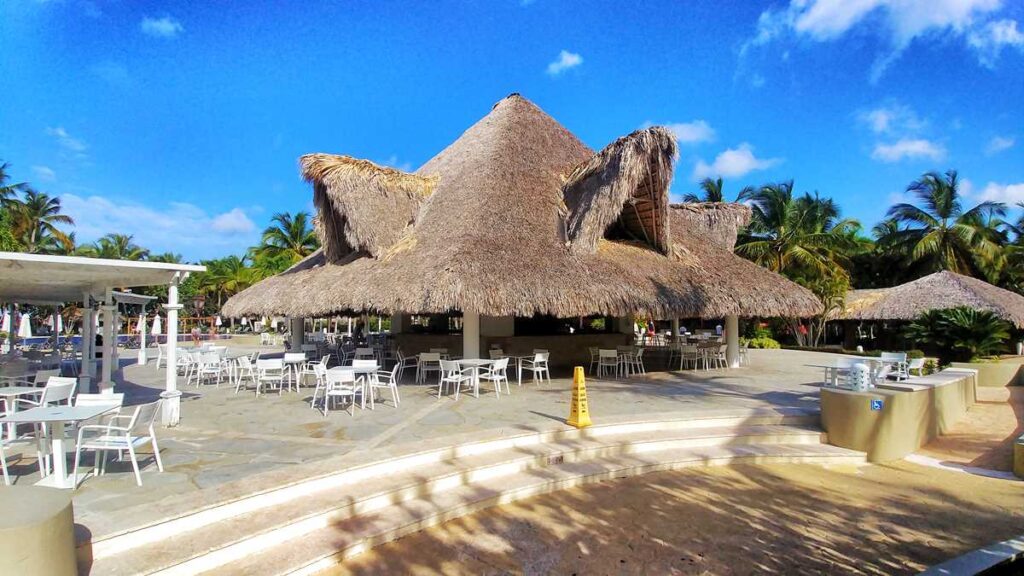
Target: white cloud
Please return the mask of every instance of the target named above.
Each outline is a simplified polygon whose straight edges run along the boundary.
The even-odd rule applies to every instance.
[[[255,225],[241,209],[236,207],[229,211],[221,214],[213,218],[211,222],[212,229],[216,231],[229,234],[234,233],[246,233],[255,230]]]
[[[1016,22],[1011,20],[990,21],[991,15],[1002,8],[1003,0],[791,0],[785,9],[768,9],[759,15],[756,34],[741,47],[741,57],[752,49],[785,38],[805,38],[820,42],[837,40],[853,30],[868,30],[880,35],[889,46],[877,56],[871,71],[871,81],[877,81],[887,68],[915,39],[930,35],[953,35],[964,38],[967,45],[976,50],[980,63],[990,66],[1004,45],[1019,46],[1023,40],[1016,28]]]
[[[180,22],[169,16],[157,18],[147,16],[142,19],[140,26],[141,31],[149,36],[163,38],[173,38],[185,30]]]
[[[709,165],[701,159],[696,163],[693,174],[694,181],[709,177],[716,177],[731,178],[740,177],[753,171],[767,169],[782,162],[781,158],[757,158],[754,153],[753,148],[749,143],[741,143],[738,147],[725,150],[717,156],[713,162]]]
[[[31,169],[36,179],[43,182],[52,182],[56,181],[56,173],[49,167],[42,165],[32,165]]]
[[[1024,35],[1018,30],[1016,21],[1004,19],[987,23],[984,27],[970,31],[967,36],[968,45],[975,49],[982,65],[993,68],[1004,47],[1013,47],[1024,52]]]
[[[220,214],[211,215],[196,205],[174,202],[160,206],[151,206],[94,195],[86,197],[65,193],[61,198],[63,210],[75,220],[77,238],[81,243],[90,242],[106,234],[113,232],[133,235],[136,243],[155,252],[177,252],[191,260],[218,257],[233,253],[239,254],[258,241],[259,235],[254,224],[239,207]]]
[[[1001,202],[1009,204],[1024,202],[1024,182],[1012,184],[1001,184],[994,182],[989,182],[986,186],[976,197],[981,201],[988,201]]]
[[[1015,144],[1015,138],[1011,137],[995,136],[990,141],[986,147],[986,155],[993,155],[1006,150],[1014,146]]]
[[[557,76],[567,70],[578,66],[582,64],[583,60],[579,54],[570,52],[566,50],[561,50],[558,58],[554,61],[548,64],[546,71],[550,76]]]
[[[893,143],[889,144],[877,143],[872,153],[872,158],[881,162],[894,163],[906,159],[928,159],[938,161],[946,157],[946,151],[943,146],[922,138],[903,138]]]
[[[664,125],[674,133],[678,141],[684,143],[694,143],[709,142],[715,139],[715,131],[705,120],[696,120],[686,123],[672,123]]]
[[[46,129],[47,134],[55,138],[61,147],[68,151],[81,154],[87,150],[87,145],[81,140],[72,136],[62,127],[51,127]]]
[[[861,122],[877,134],[898,134],[917,133],[927,126],[927,122],[923,120],[908,106],[897,103],[890,103],[870,110],[859,112],[858,117]]]
[[[401,162],[397,156],[393,154],[378,163],[385,166],[391,167],[403,172],[412,172],[412,166],[411,162]]]

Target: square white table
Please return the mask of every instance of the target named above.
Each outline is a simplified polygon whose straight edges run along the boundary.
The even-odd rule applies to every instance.
[[[50,425],[51,452],[53,464],[53,472],[36,483],[38,485],[66,489],[74,489],[72,478],[67,474],[65,423],[76,423],[95,418],[118,407],[109,405],[93,406],[74,407],[68,406],[55,406],[39,407],[17,412],[0,418],[0,423],[44,423]]]
[[[457,359],[459,360],[454,360],[458,365],[472,368],[473,381],[475,397],[479,398],[479,368],[491,365],[496,361],[492,359]]]
[[[328,369],[328,372],[343,372],[345,371],[352,372],[357,376],[362,375],[367,377],[372,374],[377,372],[382,367],[378,364],[375,363],[371,365],[355,367],[356,366],[338,366]],[[366,378],[362,378],[363,386],[363,410],[365,407],[365,397],[369,383]],[[373,409],[374,401],[371,393],[371,409]]]
[[[45,388],[28,386],[10,386],[6,387],[0,387],[0,398],[4,398],[5,409],[4,416],[9,416],[17,411],[17,398],[21,396],[25,396],[42,393]],[[7,438],[12,441],[16,439],[16,425],[12,423],[8,425]]]

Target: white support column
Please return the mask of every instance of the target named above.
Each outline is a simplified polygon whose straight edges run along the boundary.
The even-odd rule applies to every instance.
[[[90,304],[91,295],[85,293],[83,296],[81,343],[82,364],[80,372],[80,390],[92,391],[92,387],[91,383],[95,377],[94,349],[95,331],[95,313]]]
[[[737,368],[740,366],[739,347],[739,334],[738,317],[735,315],[726,316],[725,322],[726,348],[726,357],[727,363],[730,368]]]
[[[350,338],[352,335],[352,319],[351,317],[347,317],[347,334]]]
[[[475,359],[480,358],[480,314],[475,312],[463,311],[463,357],[467,359]]]
[[[289,346],[289,352],[301,352],[305,334],[305,318],[301,317],[291,317],[289,320],[290,333]]]
[[[147,353],[146,326],[147,320],[145,310],[145,305],[142,305],[139,318],[139,323],[140,345],[137,364],[144,365],[148,362]]]
[[[163,400],[162,409],[162,424],[167,427],[172,427],[178,424],[180,417],[180,399],[181,393],[177,388],[177,370],[178,312],[184,307],[178,303],[178,285],[181,278],[176,274],[168,286],[168,302],[164,307],[166,311],[167,321],[165,332],[167,336],[166,353],[165,391],[160,394]]]
[[[103,327],[102,328],[103,343],[102,356],[102,373],[99,385],[99,392],[104,394],[113,393],[114,381],[113,383],[114,364],[116,361],[114,354],[114,340],[116,336],[114,329],[114,319],[116,307],[109,299],[101,307]]]
[[[113,334],[112,350],[113,354],[112,356],[113,360],[112,364],[113,374],[116,375],[119,369],[119,350],[118,341],[120,332],[121,316],[119,307],[115,302],[114,309],[112,316],[113,318],[112,328]]]
[[[677,318],[673,318],[671,321],[671,325],[672,335],[674,340],[678,338],[680,330],[680,320]]]

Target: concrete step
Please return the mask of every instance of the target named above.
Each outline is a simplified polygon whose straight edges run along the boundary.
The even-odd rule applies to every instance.
[[[337,523],[407,501],[432,497],[465,485],[486,485],[510,475],[578,462],[712,446],[769,444],[816,445],[823,440],[820,430],[800,426],[758,425],[708,428],[682,428],[659,431],[620,432],[546,443],[521,443],[501,450],[487,451],[439,461],[427,461],[408,469],[378,469],[376,474],[355,474],[335,481],[293,486],[287,491],[280,491],[264,502],[266,495],[255,496],[252,502],[241,501],[228,504],[238,512],[214,521],[201,515],[190,525],[179,519],[172,524],[177,531],[158,539],[152,539],[168,531],[166,526],[122,534],[118,539],[126,547],[116,553],[103,556],[94,555],[94,572],[113,575],[147,573],[166,569],[169,573],[194,574],[196,567],[215,562],[226,563],[245,556],[248,546],[245,542],[266,534],[285,532],[291,534],[324,522]],[[206,517],[217,511],[207,511]]]
[[[427,498],[417,498],[394,504],[340,522],[329,518],[311,518],[284,531],[264,534],[241,545],[245,549],[233,552],[230,558],[215,558],[205,567],[197,561],[190,567],[202,574],[235,575],[263,574],[268,575],[299,575],[314,574],[374,547],[412,533],[490,507],[585,484],[658,471],[682,469],[687,467],[752,463],[863,464],[864,454],[825,445],[751,444],[679,449],[639,455],[626,455],[523,471],[502,477],[499,483],[463,485]]]

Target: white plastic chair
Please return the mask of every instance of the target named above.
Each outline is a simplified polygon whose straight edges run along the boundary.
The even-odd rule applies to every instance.
[[[236,359],[235,378],[236,383],[235,390],[236,395],[242,387],[244,382],[247,380],[258,387],[256,371],[250,356],[241,356]]]
[[[593,376],[599,364],[600,356],[600,349],[597,347],[589,347],[588,350],[590,354],[590,360],[588,368],[588,373]]]
[[[416,356],[405,356],[399,348],[396,353],[397,354],[399,370],[399,378],[403,379],[406,370],[410,368],[417,368],[417,378],[418,376],[418,364],[419,358]]]
[[[280,395],[283,389],[284,369],[285,371],[283,359],[277,358],[272,359],[260,359],[256,361],[257,381],[255,395],[259,396],[261,389],[265,387],[270,388],[276,387]]]
[[[447,360],[439,360],[441,375],[438,386],[438,399],[440,399],[446,385],[450,388],[454,388],[454,400],[458,400],[460,390],[465,383],[469,383],[471,387],[475,384],[471,368],[460,369],[456,362]],[[474,391],[478,397],[478,388]]]
[[[356,348],[354,355],[354,359],[367,360],[371,360],[376,359],[376,354],[373,348],[367,347],[362,348]]]
[[[925,362],[925,358],[913,358],[908,361],[906,373],[907,373],[908,379],[912,372],[916,370],[919,377],[924,375]]]
[[[546,375],[549,385],[551,381],[550,373],[548,365],[549,353],[545,351],[539,352],[535,352],[534,359],[523,359],[521,367],[522,370],[528,370],[532,372],[533,380],[535,384],[539,385]]]
[[[700,352],[697,345],[684,344],[680,348],[680,370],[684,370],[688,364],[692,364],[693,369],[696,370],[698,362],[700,359]]]
[[[507,395],[510,394],[509,384],[507,374],[507,368],[510,360],[507,356],[496,360],[491,367],[479,374],[479,379],[485,381],[494,382],[496,397],[500,397],[501,389],[501,384],[504,382]]]
[[[400,398],[397,383],[399,372],[399,365],[396,363],[390,371],[382,370],[375,372],[367,383],[369,387],[371,402],[371,409],[374,408],[376,392],[379,389],[386,389],[390,390],[396,409],[400,402]]]
[[[503,350],[499,348],[493,348],[489,350],[489,358],[493,360],[497,360],[505,358],[505,354]]]
[[[619,361],[619,354],[617,350],[605,349],[599,349],[597,370],[599,379],[605,377],[610,370],[615,377],[619,376],[621,368]]]
[[[442,372],[441,363],[441,354],[436,352],[420,353],[417,365],[416,381],[420,383],[425,383],[428,372],[437,372],[440,378]]]
[[[352,410],[351,412],[354,417],[355,398],[356,394],[362,394],[363,388],[356,380],[354,371],[349,370],[332,370],[327,372],[325,381],[324,402],[324,406],[323,415],[327,417],[332,399],[341,398],[349,398]],[[365,408],[365,395],[363,393],[362,408]]]
[[[302,352],[297,353],[285,353],[283,357],[285,368],[286,382],[290,391],[294,382],[297,391],[298,385],[299,374],[302,365],[306,360],[306,354]]]
[[[160,413],[161,399],[151,403],[137,406],[131,416],[123,415],[113,416],[107,424],[87,424],[79,427],[73,472],[73,486],[78,487],[78,470],[81,452],[86,450],[95,452],[96,462],[92,473],[104,474],[105,469],[106,451],[128,452],[138,487],[142,485],[141,476],[135,449],[148,443],[152,445],[154,457],[160,473],[163,469],[155,432],[155,422]],[[125,426],[114,426],[116,422],[128,420]]]

